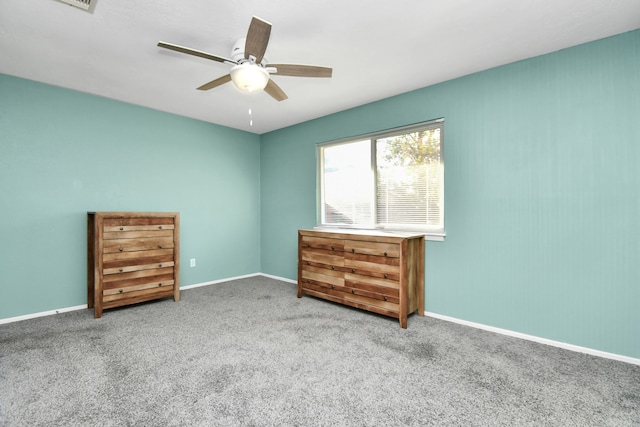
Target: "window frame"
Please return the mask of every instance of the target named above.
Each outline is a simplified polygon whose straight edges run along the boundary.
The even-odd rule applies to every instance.
[[[443,241],[445,236],[444,181],[444,118],[436,119],[351,137],[316,144],[316,167],[317,181],[316,190],[317,224],[316,228],[349,229],[358,229],[401,232],[415,232],[424,233],[428,240]],[[376,225],[377,200],[375,194],[377,190],[377,171],[376,148],[377,140],[430,129],[436,127],[440,127],[440,162],[442,185],[442,229],[431,229],[419,226],[413,227],[409,224],[405,227],[388,227]],[[322,222],[325,217],[324,188],[324,148],[359,142],[368,139],[371,152],[370,164],[372,180],[370,184],[373,191],[374,224],[367,226],[363,224],[330,224]]]

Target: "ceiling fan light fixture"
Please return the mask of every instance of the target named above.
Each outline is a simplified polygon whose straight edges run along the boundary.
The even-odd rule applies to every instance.
[[[265,88],[269,80],[269,73],[264,68],[252,63],[247,62],[247,63],[238,64],[231,68],[230,73],[232,81],[237,88],[244,92],[249,93],[262,90]]]

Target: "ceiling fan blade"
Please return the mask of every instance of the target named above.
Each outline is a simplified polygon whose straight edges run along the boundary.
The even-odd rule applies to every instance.
[[[231,59],[215,55],[205,52],[194,49],[189,48],[174,44],[160,41],[157,46],[171,50],[212,60],[223,63],[228,62],[228,63],[237,64],[237,62]]]
[[[223,76],[205,84],[197,88],[199,90],[209,90],[211,89],[219,86],[232,80],[230,74],[226,74],[228,75]]]
[[[270,79],[267,84],[264,90],[266,92],[271,96],[278,101],[282,101],[288,98],[286,94],[283,91],[274,81]]]
[[[251,21],[248,31],[245,44],[245,58],[249,60],[249,56],[254,56],[256,63],[260,63],[262,60],[266,51],[269,40],[272,24],[254,16]]]
[[[328,78],[332,76],[332,68],[326,67],[304,65],[286,64],[268,64],[267,67],[274,67],[278,71],[271,73],[284,76],[311,77],[315,77]]]

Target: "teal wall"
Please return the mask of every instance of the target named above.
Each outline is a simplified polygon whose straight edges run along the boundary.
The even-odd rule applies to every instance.
[[[0,319],[86,304],[86,211],[177,211],[181,213],[181,286],[260,272],[259,226],[260,136],[106,99],[7,76],[0,74],[0,193],[2,200],[0,228]],[[197,258],[197,267],[189,268],[189,258]]]
[[[426,242],[426,311],[598,350],[640,358],[640,155],[640,31],[636,31],[478,73],[263,135],[261,143],[262,272],[292,279],[296,278],[296,229],[316,225],[315,144],[436,118],[445,117],[445,224],[447,235],[445,242]]]

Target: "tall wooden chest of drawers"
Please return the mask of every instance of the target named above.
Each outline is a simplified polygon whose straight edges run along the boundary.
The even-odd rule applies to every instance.
[[[298,298],[305,294],[355,307],[399,319],[402,328],[407,328],[407,315],[415,311],[420,316],[424,316],[424,234],[355,230],[314,230],[298,230]]]
[[[150,300],[171,297],[177,302],[180,298],[179,289],[179,213],[117,212],[88,212],[88,308],[94,308],[95,319],[101,317],[103,310]]]

